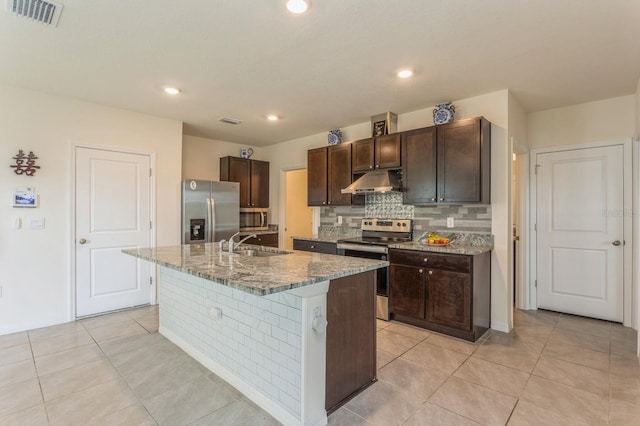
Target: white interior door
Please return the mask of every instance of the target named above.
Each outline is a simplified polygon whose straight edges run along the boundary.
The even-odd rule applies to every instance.
[[[75,181],[76,227],[75,253],[76,257],[76,315],[80,317],[150,303],[151,287],[151,264],[120,252],[126,248],[149,247],[151,242],[150,217],[150,156],[78,147],[76,151],[76,177]]]
[[[537,305],[541,308],[619,322],[623,321],[623,211],[623,146],[611,146],[538,154],[536,163],[537,171]]]

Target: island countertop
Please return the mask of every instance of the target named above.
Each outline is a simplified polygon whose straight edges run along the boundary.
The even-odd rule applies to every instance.
[[[253,257],[229,253],[225,250],[220,251],[217,243],[132,249],[123,250],[124,253],[176,270],[224,285],[261,296],[288,290],[381,268],[389,265],[388,261],[383,261],[299,251],[284,251],[266,247],[243,245],[243,249],[251,249],[280,253],[280,255],[265,257]]]

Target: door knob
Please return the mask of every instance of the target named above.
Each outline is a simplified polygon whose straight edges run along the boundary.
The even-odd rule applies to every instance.
[[[80,244],[84,244],[88,241],[84,238],[81,238],[79,241]]]
[[[611,243],[615,246],[619,246],[621,245],[621,241],[617,240],[616,240]]]

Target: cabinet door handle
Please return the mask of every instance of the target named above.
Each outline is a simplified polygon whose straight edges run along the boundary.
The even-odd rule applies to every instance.
[[[444,198],[440,198],[440,201],[444,201],[445,199]]]
[[[323,201],[322,204],[325,205],[327,203]]]
[[[310,248],[313,249],[316,247],[313,245],[311,245]]]
[[[379,168],[380,166],[381,165],[376,165],[376,168]]]
[[[430,198],[432,199],[430,200],[435,202],[437,199],[435,198]]]
[[[434,272],[430,270],[428,273],[430,275],[434,274],[432,273]]]
[[[423,269],[419,269],[419,273],[422,274],[423,273]]]
[[[372,169],[374,168],[373,165],[370,165],[369,168]]]
[[[423,260],[426,264],[427,263],[429,259],[428,258],[424,258]]]
[[[332,203],[330,201],[326,203],[329,205]]]

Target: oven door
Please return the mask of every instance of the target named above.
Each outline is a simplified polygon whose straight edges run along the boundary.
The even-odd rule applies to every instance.
[[[338,243],[337,249],[344,250],[344,256],[380,260],[388,261],[388,250],[386,247],[370,245],[362,245]],[[377,318],[389,321],[388,302],[388,267],[376,269],[376,290]]]

